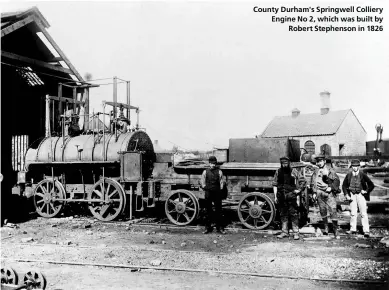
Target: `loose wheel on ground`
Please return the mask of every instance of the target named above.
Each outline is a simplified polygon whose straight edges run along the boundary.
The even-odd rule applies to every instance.
[[[29,285],[30,288],[27,289],[45,289],[46,287],[46,280],[45,278],[40,272],[36,271],[29,271],[24,275],[23,279],[23,283],[26,285]]]
[[[199,211],[199,204],[197,199],[195,195],[191,192],[187,190],[177,190],[172,192],[168,197],[165,203],[165,211],[166,215],[171,222],[177,225],[187,225],[194,221],[198,215]]]
[[[36,187],[33,194],[34,198],[34,204],[37,212],[40,216],[48,218],[55,217],[61,210],[65,202],[57,199],[65,199],[65,190],[59,181],[52,182],[54,181],[46,179],[40,182]]]
[[[116,181],[112,179],[106,178],[108,179],[98,181],[93,187],[91,192],[88,193],[88,200],[91,200],[88,205],[89,209],[93,216],[99,220],[104,221],[111,221],[118,217],[122,212],[125,206],[126,202],[126,198],[122,186]]]
[[[2,267],[1,270],[1,284],[4,284],[17,285],[18,281],[18,276],[16,272],[16,271],[9,267]]]
[[[262,193],[250,193],[243,196],[239,203],[238,208],[238,215],[240,220],[245,227],[252,229],[263,229],[267,227],[272,223],[275,216],[275,207],[271,199],[266,195]]]

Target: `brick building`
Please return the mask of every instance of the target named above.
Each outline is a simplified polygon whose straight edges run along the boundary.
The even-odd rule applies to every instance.
[[[330,111],[330,92],[320,92],[321,102],[321,108],[319,113],[301,114],[298,109],[293,109],[291,116],[277,116],[269,123],[260,137],[267,138],[290,137],[294,139],[300,140],[300,146],[313,154],[324,153],[328,156],[366,155],[366,142],[367,134],[365,130],[355,114],[351,109],[336,111]]]

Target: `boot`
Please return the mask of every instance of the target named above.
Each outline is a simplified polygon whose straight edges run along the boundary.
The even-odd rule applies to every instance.
[[[286,237],[290,237],[288,236],[290,235],[284,232],[280,233],[282,234],[277,235],[277,238],[281,239]]]
[[[329,232],[328,225],[328,218],[326,217],[327,218],[323,218],[324,227],[323,231],[323,235],[328,235],[328,230]]]
[[[289,237],[288,230],[288,222],[282,222],[282,232],[281,234],[276,237],[279,238]]]
[[[337,220],[333,220],[332,222],[333,226],[333,230],[335,238],[338,239],[340,238],[338,234],[338,222]]]

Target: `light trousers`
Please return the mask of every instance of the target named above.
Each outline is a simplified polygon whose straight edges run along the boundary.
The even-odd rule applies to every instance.
[[[365,233],[369,233],[369,225],[367,211],[367,206],[366,201],[364,196],[360,193],[361,194],[351,194],[351,200],[350,207],[351,211],[350,228],[351,231],[356,231],[357,223],[357,221],[358,207],[361,214],[361,220],[364,234]]]

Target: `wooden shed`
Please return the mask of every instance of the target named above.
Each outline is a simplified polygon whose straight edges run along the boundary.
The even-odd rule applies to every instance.
[[[77,111],[82,105],[84,112],[89,113],[89,98],[88,89],[90,85],[86,83],[72,64],[47,31],[50,25],[37,8],[32,8],[24,11],[1,13],[1,20],[1,166],[1,172],[4,177],[1,187],[2,197],[10,192],[10,188],[17,182],[17,172],[23,169],[24,162],[23,158],[24,154],[33,141],[45,136],[45,118],[49,119],[51,126],[51,132],[58,130],[61,118],[60,113],[68,106]],[[51,107],[52,116],[46,116],[46,99]]]

